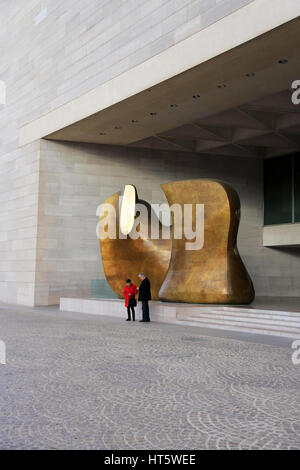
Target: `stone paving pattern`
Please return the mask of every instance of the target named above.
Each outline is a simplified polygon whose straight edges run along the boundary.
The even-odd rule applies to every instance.
[[[204,335],[199,328],[152,323],[148,324],[132,323],[110,318],[59,312],[57,308],[36,309],[0,306],[0,338],[7,343],[7,365],[0,365],[0,449],[280,449],[295,449],[300,447],[300,366],[292,365],[290,348]]]

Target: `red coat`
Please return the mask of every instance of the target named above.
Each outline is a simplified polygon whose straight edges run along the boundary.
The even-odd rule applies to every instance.
[[[131,298],[135,298],[136,293],[137,295],[137,290],[136,286],[132,283],[129,287],[126,285],[123,292],[123,295],[125,299],[125,307],[128,307],[129,305],[129,301]]]

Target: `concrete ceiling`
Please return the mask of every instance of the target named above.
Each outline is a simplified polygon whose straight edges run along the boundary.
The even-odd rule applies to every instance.
[[[266,157],[300,149],[300,108],[292,104],[290,87],[293,81],[300,78],[300,23],[298,19],[288,23],[221,55],[104,110],[47,136],[47,139],[145,147],[165,149],[192,151],[207,153]]]
[[[292,152],[300,150],[300,106],[295,106],[291,100],[291,92],[287,90],[252,102],[246,105],[241,105],[211,116],[199,119],[174,129],[166,131],[129,145],[137,147],[171,150],[178,150],[225,155],[233,155],[264,158]]]

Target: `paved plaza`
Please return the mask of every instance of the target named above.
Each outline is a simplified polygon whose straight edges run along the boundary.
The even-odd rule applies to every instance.
[[[130,323],[112,318],[59,312],[57,307],[34,309],[0,305],[0,339],[5,341],[7,350],[7,365],[0,365],[0,449],[248,449],[295,449],[300,447],[300,367],[292,364],[290,341],[277,343],[269,338],[269,345],[250,337],[247,341],[205,332],[199,328],[152,323],[148,324]]]

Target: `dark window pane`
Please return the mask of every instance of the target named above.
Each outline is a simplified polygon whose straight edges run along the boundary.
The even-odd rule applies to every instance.
[[[292,223],[292,155],[288,155],[280,157],[264,160],[264,221],[265,225],[288,223]]]
[[[300,153],[298,153],[294,155],[294,184],[295,198],[294,202],[295,208],[295,222],[300,222]]]

